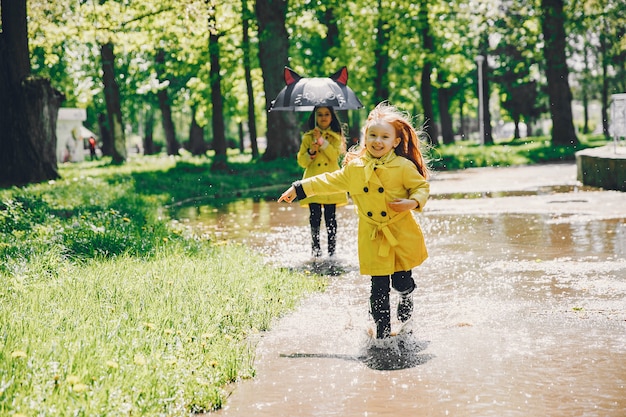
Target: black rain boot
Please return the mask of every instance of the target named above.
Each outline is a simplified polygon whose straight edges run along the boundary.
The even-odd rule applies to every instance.
[[[324,206],[324,218],[327,232],[328,240],[328,254],[330,258],[335,254],[336,246],[337,223],[336,216],[336,206],[332,204]]]
[[[390,337],[391,331],[390,311],[389,286],[388,277],[372,277],[372,290],[370,300],[370,304],[371,314],[376,325],[376,339],[382,339]]]
[[[410,319],[412,315],[414,306],[412,292],[405,295],[401,295],[397,310],[397,315],[399,320],[404,323]]]
[[[328,236],[328,253],[329,257],[330,257],[334,256],[336,248],[336,232],[337,228],[336,221],[334,225],[330,224],[327,228]]]
[[[318,226],[317,228],[313,227],[311,228],[312,240],[312,253],[314,257],[319,257],[322,255],[320,243],[320,229]]]

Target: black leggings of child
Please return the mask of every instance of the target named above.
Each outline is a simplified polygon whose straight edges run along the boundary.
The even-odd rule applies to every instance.
[[[315,256],[321,256],[321,250],[319,237],[321,224],[322,212],[322,207],[323,209],[324,219],[327,231],[328,239],[328,249],[329,255],[333,255],[335,251],[337,226],[336,215],[336,204],[327,204],[309,203],[310,217],[310,222],[312,237],[312,248]]]
[[[391,287],[396,290],[402,295],[409,295],[415,288],[415,283],[412,277],[412,271],[399,271],[394,273],[390,276],[371,276],[371,289],[370,304],[371,314],[376,324],[377,332],[377,338],[384,338],[389,336],[391,331],[390,314],[390,277],[391,279]]]

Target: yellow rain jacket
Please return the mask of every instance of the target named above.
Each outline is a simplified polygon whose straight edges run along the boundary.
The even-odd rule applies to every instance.
[[[306,196],[326,195],[343,191],[348,191],[357,208],[359,217],[358,242],[360,273],[364,275],[389,275],[398,271],[407,271],[421,264],[428,256],[422,232],[411,211],[394,212],[386,204],[396,199],[415,199],[419,204],[415,211],[422,211],[429,195],[429,184],[411,161],[392,152],[379,160],[368,155],[353,160],[339,171],[305,179],[300,182]]]
[[[339,158],[342,146],[342,139],[339,133],[328,130],[322,131],[322,136],[324,139],[324,144],[320,147],[316,158],[312,159],[308,153],[311,145],[315,139],[312,129],[303,135],[302,142],[297,157],[297,161],[300,166],[305,169],[303,178],[309,178],[320,174],[339,170]],[[300,200],[299,202],[302,207],[307,207],[309,203],[346,205],[348,201],[345,190],[343,192],[321,195]]]

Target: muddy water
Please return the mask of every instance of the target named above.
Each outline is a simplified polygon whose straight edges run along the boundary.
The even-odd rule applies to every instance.
[[[236,386],[219,416],[626,416],[626,194],[581,189],[575,185],[575,167],[556,166],[544,173],[499,169],[484,177],[484,171],[439,175],[432,181],[433,197],[424,213],[417,215],[426,237],[431,258],[413,271],[417,279],[414,316],[409,325],[385,346],[374,346],[366,330],[373,326],[368,314],[369,280],[358,274],[355,242],[356,218],[353,207],[338,208],[340,254],[334,259],[311,260],[307,212],[296,205],[243,201],[219,208],[188,209],[178,214],[217,239],[232,240],[249,244],[275,265],[330,275],[328,291],[310,297],[292,314],[276,322],[272,331],[257,337],[257,377]],[[483,194],[510,191],[512,196],[454,198],[469,192]],[[520,186],[523,175],[538,177]]]

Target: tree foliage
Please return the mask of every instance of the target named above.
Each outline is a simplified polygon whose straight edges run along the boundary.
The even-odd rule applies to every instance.
[[[419,0],[342,1],[338,0],[269,0],[216,2],[205,0],[160,1],[86,0],[28,0],[28,33],[32,72],[47,79],[67,97],[64,105],[87,108],[89,128],[97,128],[99,115],[107,114],[101,57],[101,45],[114,45],[113,67],[119,91],[123,133],[146,138],[154,136],[158,143],[166,142],[168,153],[178,152],[177,142],[191,149],[190,132],[195,132],[194,153],[213,147],[231,146],[247,126],[251,137],[267,136],[265,159],[293,156],[299,140],[299,125],[304,117],[299,114],[267,114],[268,105],[283,85],[282,70],[286,64],[305,76],[328,75],[346,64],[350,75],[349,84],[367,108],[343,116],[355,125],[379,101],[388,100],[412,113],[422,115],[436,144],[440,137],[447,143],[477,135],[478,103],[476,55],[486,55],[484,79],[488,92],[486,137],[490,137],[491,119],[530,123],[553,116],[568,105],[567,94],[586,103],[593,98],[601,99],[607,135],[610,95],[625,90],[626,27],[621,0],[558,0],[525,2],[521,0]],[[551,73],[555,66],[567,71],[571,85],[549,86],[567,73]],[[560,27],[561,54],[552,49],[554,44],[550,30]],[[567,133],[566,143],[575,144],[575,130],[555,126],[555,131]],[[218,37],[211,42],[208,19],[214,19]],[[221,108],[215,108],[218,78]],[[567,97],[563,100],[549,96],[560,90]],[[211,52],[217,38],[220,56]],[[561,13],[552,14],[553,5],[560,7]],[[245,19],[248,37],[242,37]],[[553,118],[553,124],[559,124],[562,117]],[[168,107],[171,112],[171,124],[167,120]],[[489,112],[500,107],[501,113]],[[162,52],[163,62],[156,60]]]

